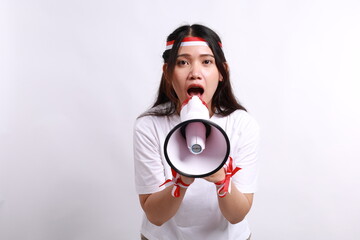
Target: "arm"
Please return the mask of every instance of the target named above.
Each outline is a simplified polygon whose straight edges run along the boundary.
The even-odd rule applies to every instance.
[[[180,196],[175,198],[171,194],[173,186],[172,185],[162,190],[162,191],[150,194],[140,194],[139,197],[140,203],[149,221],[155,225],[160,226],[174,216],[179,208],[181,204],[186,192],[186,188],[180,188]],[[187,184],[191,184],[194,180],[194,179],[181,176],[183,182]]]
[[[134,130],[134,153],[135,181],[141,206],[147,217],[150,222],[158,226],[161,225],[175,215],[181,203],[186,190],[181,188],[180,191],[181,197],[175,198],[171,196],[172,186],[165,188],[160,191],[159,185],[165,181],[166,177],[164,174],[164,167],[162,163],[160,149],[161,145],[159,140],[157,138],[157,133],[153,119],[149,117],[145,117],[137,119]]]
[[[223,215],[230,223],[234,224],[239,222],[243,220],[250,210],[252,205],[253,199],[253,193],[245,193],[245,194],[240,192],[232,182],[232,189],[231,193],[229,193],[223,198],[218,197],[219,206],[221,211]]]
[[[218,195],[218,201],[219,207],[223,215],[230,223],[234,224],[239,222],[243,220],[250,210],[252,205],[253,199],[253,193],[242,193],[238,190],[233,182],[231,182],[231,189],[232,187],[231,193],[227,193],[225,197],[221,198]],[[225,173],[224,169],[221,169],[216,173],[204,179],[208,181],[215,183],[220,181],[225,178]]]
[[[233,146],[232,156],[234,160],[235,165],[242,168],[241,170],[233,175],[231,183],[231,193],[227,193],[225,197],[221,198],[218,198],[219,207],[224,217],[231,223],[237,223],[243,220],[250,210],[252,206],[254,193],[256,190],[258,170],[257,161],[258,157],[259,137],[259,127],[256,121],[251,116],[246,113],[242,112],[240,116],[236,116],[233,124],[232,125],[231,131],[234,131],[232,135],[234,141]],[[217,179],[207,179],[208,181],[215,182],[224,179],[224,171],[219,171],[212,176],[212,177]]]

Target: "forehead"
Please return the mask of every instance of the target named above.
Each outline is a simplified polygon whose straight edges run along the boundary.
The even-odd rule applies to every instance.
[[[193,46],[181,46],[178,51],[178,55],[184,55],[184,54],[193,56],[206,55],[213,55],[213,53],[210,47],[201,45],[197,45]]]

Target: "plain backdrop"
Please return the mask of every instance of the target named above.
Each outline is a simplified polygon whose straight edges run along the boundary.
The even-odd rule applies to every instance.
[[[132,129],[135,118],[153,103],[161,74],[163,53],[167,35],[182,24],[201,23],[213,28],[223,40],[223,47],[229,63],[233,88],[239,100],[257,120],[261,127],[260,180],[253,207],[248,217],[255,240],[356,239],[360,236],[360,162],[360,2],[356,0],[272,0],[219,1],[215,0],[181,1],[49,0],[0,0],[0,240],[100,240],[138,239],[142,213],[134,187],[134,176],[132,150]]]

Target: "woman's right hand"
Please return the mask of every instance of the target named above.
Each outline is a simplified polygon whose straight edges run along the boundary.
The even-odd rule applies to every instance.
[[[193,183],[195,179],[193,178],[188,177],[181,175],[180,174],[181,180],[182,181],[186,184],[189,185]]]

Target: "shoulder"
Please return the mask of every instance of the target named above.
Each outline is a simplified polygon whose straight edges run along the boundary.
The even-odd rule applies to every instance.
[[[169,104],[165,103],[152,108],[146,111],[136,118],[138,119],[135,120],[134,129],[135,131],[140,130],[147,130],[151,129],[162,128],[177,120],[177,118],[178,118],[176,114],[164,115],[157,115],[155,114],[164,111],[168,108]]]
[[[155,107],[153,107],[147,110],[141,114],[136,118],[135,125],[139,125],[148,123],[153,122],[155,121],[153,120],[160,120],[164,118],[163,116],[156,116],[158,115],[154,114],[162,111],[166,109],[168,104],[162,104]]]
[[[228,118],[228,122],[233,124],[234,127],[249,128],[259,129],[259,125],[257,121],[251,114],[246,111],[242,110],[237,110],[227,116]]]
[[[243,110],[236,110],[231,114],[226,117],[227,118],[226,123],[226,127],[228,134],[235,137],[236,136],[240,137],[242,139],[258,139],[260,136],[260,127],[256,119],[249,113]]]
[[[165,117],[150,115],[141,115],[137,118],[136,119],[134,125],[134,131],[143,132],[143,131],[147,132],[152,130],[150,129],[154,129],[157,127],[155,126],[161,125],[161,123]]]

